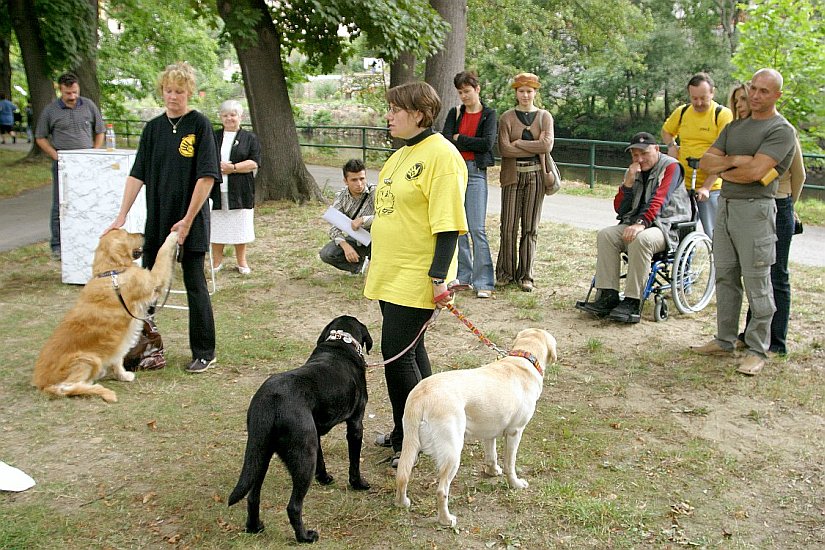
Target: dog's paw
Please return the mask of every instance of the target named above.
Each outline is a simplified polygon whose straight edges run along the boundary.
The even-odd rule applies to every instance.
[[[457,517],[448,512],[444,514],[439,514],[438,518],[438,522],[443,526],[448,527],[455,527],[457,523]]]
[[[358,490],[366,490],[370,489],[370,485],[367,481],[362,478],[355,479],[350,479],[350,485],[353,489]]]
[[[318,474],[315,476],[317,481],[322,485],[328,485],[334,482],[334,477],[325,472],[322,474]]]
[[[482,471],[486,475],[492,477],[496,477],[502,475],[502,471],[501,467],[497,464],[491,465],[485,464]]]
[[[258,523],[252,524],[247,523],[246,528],[246,533],[256,534],[260,533],[264,531],[265,527],[264,523],[260,521],[256,522]]]
[[[108,403],[116,403],[118,400],[116,393],[110,390],[106,390],[108,391],[106,392],[101,393],[101,398]]]
[[[526,489],[530,484],[525,480],[514,476],[508,479],[509,486],[513,489],[519,489],[517,490]]]
[[[307,530],[305,535],[300,535],[296,534],[296,538],[298,542],[303,543],[313,543],[317,541],[319,537],[318,532],[314,530]]]
[[[173,231],[167,236],[166,241],[169,242],[176,242],[178,238],[178,233],[177,231]]]
[[[119,380],[127,382],[131,382],[134,381],[135,377],[136,376],[134,372],[126,371],[122,371],[124,372],[120,375]]]
[[[397,507],[409,509],[411,505],[411,501],[405,494],[404,496],[396,498],[395,503]]]

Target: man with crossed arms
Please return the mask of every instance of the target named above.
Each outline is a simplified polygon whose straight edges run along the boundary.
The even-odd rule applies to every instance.
[[[789,168],[794,154],[795,140],[793,126],[776,111],[776,104],[782,93],[783,77],[774,69],[761,69],[753,75],[749,90],[752,117],[737,120],[725,127],[717,140],[701,159],[699,167],[709,173],[719,173],[723,179],[713,246],[713,255],[716,268],[717,332],[714,340],[691,349],[700,354],[728,356],[732,354],[737,337],[742,301],[743,282],[752,314],[744,332],[745,354],[739,361],[737,371],[746,375],[755,375],[764,367],[770,340],[770,328],[775,307],[769,271],[775,260],[776,224],[776,206],[774,198],[778,185],[778,176]]]

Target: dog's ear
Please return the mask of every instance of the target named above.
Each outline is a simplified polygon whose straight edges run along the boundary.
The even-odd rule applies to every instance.
[[[363,337],[362,346],[366,349],[366,353],[369,354],[373,346],[373,341],[369,332],[364,324],[359,322],[363,330]]]

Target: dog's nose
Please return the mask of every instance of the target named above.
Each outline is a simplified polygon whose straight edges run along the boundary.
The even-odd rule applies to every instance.
[[[134,249],[132,255],[134,260],[140,259],[143,253],[143,251],[142,247],[139,247]]]

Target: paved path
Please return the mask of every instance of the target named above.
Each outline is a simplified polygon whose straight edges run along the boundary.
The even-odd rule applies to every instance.
[[[51,201],[50,185],[21,194],[13,199],[0,200],[0,252],[49,239],[49,216]],[[542,220],[571,225],[575,227],[592,230],[616,223],[610,200],[560,194],[545,198],[543,205]],[[794,237],[790,253],[791,262],[815,266],[825,266],[825,227],[806,227],[803,234]],[[343,184],[340,168],[310,165],[309,169],[320,187],[329,186],[338,190]],[[500,214],[500,189],[494,185],[489,187],[488,213],[494,215]],[[377,170],[368,170],[369,182],[377,182]],[[29,144],[19,142],[14,149],[27,150]],[[0,145],[4,149],[12,147]]]

